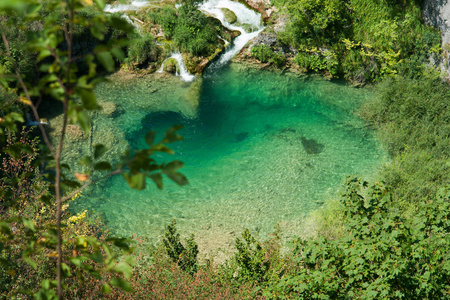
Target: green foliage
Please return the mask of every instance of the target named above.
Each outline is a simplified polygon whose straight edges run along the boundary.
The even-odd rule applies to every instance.
[[[316,72],[323,71],[327,71],[333,76],[337,75],[338,71],[338,62],[335,53],[328,51],[323,52],[317,49],[311,49],[313,50],[303,52],[299,52],[294,58],[294,62],[302,68],[308,70],[312,70]]]
[[[333,1],[315,0],[285,1],[286,8],[290,15],[290,20],[284,33],[279,36],[282,42],[296,46],[303,45],[315,45],[319,46],[323,44],[328,44],[338,42],[342,37],[346,35],[351,23],[350,10],[348,1],[332,0]]]
[[[378,81],[383,78],[399,74],[405,76],[413,77],[419,75],[424,71],[421,65],[427,62],[430,56],[438,58],[440,50],[440,36],[438,31],[422,24],[421,8],[417,1],[361,0],[335,1],[313,0],[288,0],[275,3],[290,16],[284,31],[279,34],[279,40],[283,43],[294,46],[300,51],[296,60],[302,67],[311,70],[328,70],[330,74],[334,75],[338,74],[359,83]],[[327,58],[331,65],[325,66],[325,60],[320,57],[307,57],[309,49],[326,48],[336,56]]]
[[[396,195],[407,206],[409,202],[413,206],[424,199],[429,199],[444,185],[450,182],[450,166],[448,162],[450,157],[450,139],[448,135],[450,128],[449,122],[450,118],[450,111],[448,107],[448,100],[450,96],[449,86],[438,77],[431,73],[418,79],[397,78],[388,80],[379,85],[377,94],[366,106],[363,112],[364,117],[372,123],[378,130],[378,135],[393,160],[385,166],[383,173],[386,182],[393,187]]]
[[[163,243],[166,250],[167,254],[172,260],[173,262],[178,264],[182,270],[187,272],[192,275],[198,271],[197,257],[198,253],[198,246],[195,242],[193,234],[190,238],[185,240],[185,246],[181,243],[179,234],[176,230],[176,222],[174,218],[171,223],[167,225],[164,234]]]
[[[262,244],[255,239],[250,233],[249,229],[245,229],[242,235],[242,239],[236,238],[235,246],[238,252],[236,255],[236,260],[239,267],[239,276],[247,280],[255,281],[259,283],[267,281],[267,275],[270,268],[270,262],[266,258],[266,249],[263,248]]]
[[[450,240],[448,235],[450,211],[450,190],[442,189],[434,200],[421,205],[420,213],[410,219],[404,219],[396,212],[395,203],[389,189],[382,184],[375,184],[365,192],[367,198],[361,195],[361,188],[367,189],[367,183],[361,183],[358,179],[352,178],[348,180],[346,191],[342,198],[346,220],[348,235],[332,241],[322,237],[311,240],[297,241],[293,252],[296,266],[289,271],[278,284],[269,287],[267,293],[274,297],[286,297],[300,299],[369,299],[402,298],[441,299],[445,298],[450,287],[448,251]]]
[[[284,55],[280,53],[274,52],[271,48],[264,44],[260,44],[260,45],[253,46],[251,49],[251,55],[259,60],[260,62],[265,63],[270,63],[275,65],[278,67],[282,67],[286,64],[286,59]]]
[[[172,8],[166,7],[160,10],[150,12],[149,16],[153,23],[160,24],[167,39],[172,39],[175,43],[182,51],[190,53],[197,56],[207,56],[212,54],[219,45],[217,36],[222,30],[218,24],[213,19],[209,18],[197,9],[197,3],[194,1],[184,1],[177,11]]]
[[[142,36],[136,36],[128,47],[127,50],[127,62],[138,67],[142,67],[152,62],[157,62],[162,52],[162,48],[158,47],[154,38],[151,34],[145,34]]]

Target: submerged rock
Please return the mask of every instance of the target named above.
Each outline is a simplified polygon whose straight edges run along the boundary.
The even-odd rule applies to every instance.
[[[245,140],[249,137],[249,133],[247,132],[242,132],[240,133],[235,136],[236,142],[241,142]]]
[[[102,108],[102,109],[100,112],[108,116],[111,116],[116,112],[117,108],[116,104],[112,102],[108,101],[104,101],[99,103]]]
[[[312,139],[308,139],[304,137],[301,137],[301,142],[305,150],[308,154],[318,154],[322,152],[324,148],[324,145],[317,142],[316,140]]]

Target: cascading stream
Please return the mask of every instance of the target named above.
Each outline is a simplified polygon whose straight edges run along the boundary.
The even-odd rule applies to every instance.
[[[246,7],[240,3],[228,0],[211,0],[202,4],[199,8],[202,11],[220,20],[223,26],[231,30],[238,30],[242,34],[235,39],[230,47],[221,55],[220,59],[212,64],[209,68],[213,70],[221,67],[233,58],[248,42],[259,34],[264,28],[261,22],[261,15],[258,13]],[[223,8],[228,9],[234,13],[237,19],[236,23],[231,24],[226,20]]]
[[[130,11],[134,11],[149,4],[149,1],[143,0],[139,1],[131,1],[131,3],[129,4],[110,5],[106,5],[104,11],[110,13],[121,12]]]
[[[174,52],[168,59],[172,58],[176,60],[178,64],[178,66],[176,74],[178,77],[179,75],[181,79],[186,82],[190,82],[194,80],[195,79],[195,75],[190,74],[187,69],[185,65],[184,61],[180,52]],[[158,72],[163,72],[164,66],[164,61],[160,69],[159,68]]]

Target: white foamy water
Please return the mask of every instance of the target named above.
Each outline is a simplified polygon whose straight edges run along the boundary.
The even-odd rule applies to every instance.
[[[178,65],[178,67],[176,75],[180,77],[183,81],[188,82],[190,82],[194,80],[196,76],[189,73],[185,65],[184,61],[180,52],[175,52],[167,59],[173,58],[177,61]],[[162,74],[163,70],[164,62],[163,62],[160,68],[157,72]]]
[[[249,41],[258,35],[264,28],[261,22],[261,15],[258,13],[246,7],[240,3],[227,0],[211,0],[202,4],[199,8],[202,11],[220,20],[225,27],[231,30],[237,30],[241,32],[241,35],[236,38],[233,43],[220,58],[211,68],[220,67],[233,58],[247,43]],[[231,24],[225,20],[225,16],[221,8],[226,8],[234,12],[237,19],[237,23]],[[255,29],[253,32],[247,32],[244,28],[245,24]],[[241,26],[235,24],[240,22]]]
[[[145,6],[148,5],[149,1],[143,0],[137,1],[130,1],[132,2],[128,4],[110,5],[106,5],[104,11],[106,12],[113,13],[118,12],[133,11]]]

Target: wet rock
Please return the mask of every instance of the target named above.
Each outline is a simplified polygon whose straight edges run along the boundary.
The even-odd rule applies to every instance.
[[[236,22],[235,25],[241,27],[245,30],[246,33],[250,33],[254,32],[258,30],[258,28],[250,24],[242,24],[238,22]]]
[[[250,7],[262,14],[261,15],[264,22],[268,22],[276,9],[276,8],[271,5],[270,0],[241,0],[244,2]]]

